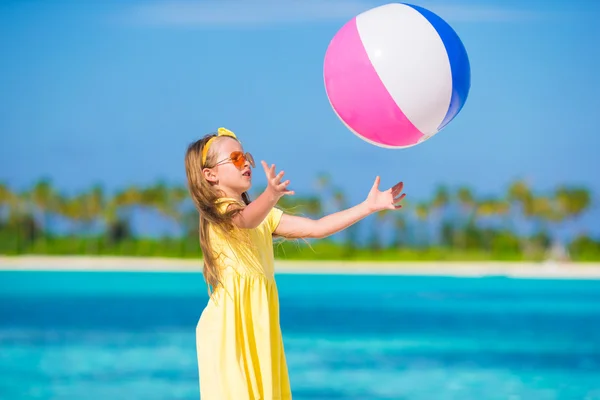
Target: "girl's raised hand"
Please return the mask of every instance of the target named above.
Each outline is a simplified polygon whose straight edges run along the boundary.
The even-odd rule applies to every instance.
[[[296,194],[291,190],[286,189],[290,183],[289,179],[281,183],[281,179],[285,172],[281,171],[276,175],[275,165],[273,163],[270,168],[265,161],[261,161],[261,163],[265,172],[267,180],[267,189],[265,190],[271,191],[278,199],[284,195],[291,195]]]
[[[378,187],[380,182],[380,177],[377,176],[366,200],[369,207],[374,213],[385,209],[394,210],[402,208],[398,203],[404,199],[405,195],[402,191],[403,189],[403,182],[398,183],[384,192],[380,191]]]

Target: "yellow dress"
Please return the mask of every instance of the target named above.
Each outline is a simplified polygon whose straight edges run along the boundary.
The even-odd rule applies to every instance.
[[[213,248],[218,257],[218,263],[221,268],[222,285],[215,288],[199,320],[196,330],[196,340],[199,374],[200,400],[287,400],[292,398],[280,326],[278,293],[274,277],[274,260],[272,235],[283,213],[274,207],[263,222],[255,229],[239,230],[247,235],[249,242],[236,240],[213,233],[211,237]]]

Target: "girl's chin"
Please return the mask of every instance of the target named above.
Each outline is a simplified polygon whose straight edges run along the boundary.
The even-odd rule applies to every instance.
[[[251,182],[247,182],[249,183],[240,186],[240,189],[244,192],[248,191],[252,186]]]

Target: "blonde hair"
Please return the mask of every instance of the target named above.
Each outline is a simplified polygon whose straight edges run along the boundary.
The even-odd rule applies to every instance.
[[[215,134],[209,134],[189,145],[185,157],[185,165],[188,189],[195,206],[199,214],[199,240],[204,262],[203,275],[207,284],[209,293],[220,284],[221,277],[219,268],[216,262],[217,258],[213,251],[210,238],[211,226],[224,235],[230,235],[235,228],[232,219],[243,210],[243,206],[229,207],[224,211],[219,210],[219,199],[225,196],[211,185],[205,178],[202,169],[214,167],[217,161],[215,151],[213,150],[215,142],[221,139]],[[214,138],[208,150],[204,166],[202,162],[202,155],[205,145]],[[249,205],[251,201],[247,192],[243,192],[242,199],[245,205]]]

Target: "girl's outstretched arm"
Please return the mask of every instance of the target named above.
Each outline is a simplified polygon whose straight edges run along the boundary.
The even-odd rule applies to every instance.
[[[284,214],[281,219],[279,224],[274,233],[279,236],[290,238],[323,238],[329,236],[345,229],[364,218],[373,213],[386,209],[396,210],[402,207],[398,203],[404,199],[403,186],[402,181],[382,193],[378,188],[380,180],[378,175],[373,185],[366,200],[352,207],[323,217],[317,220],[303,217]]]

